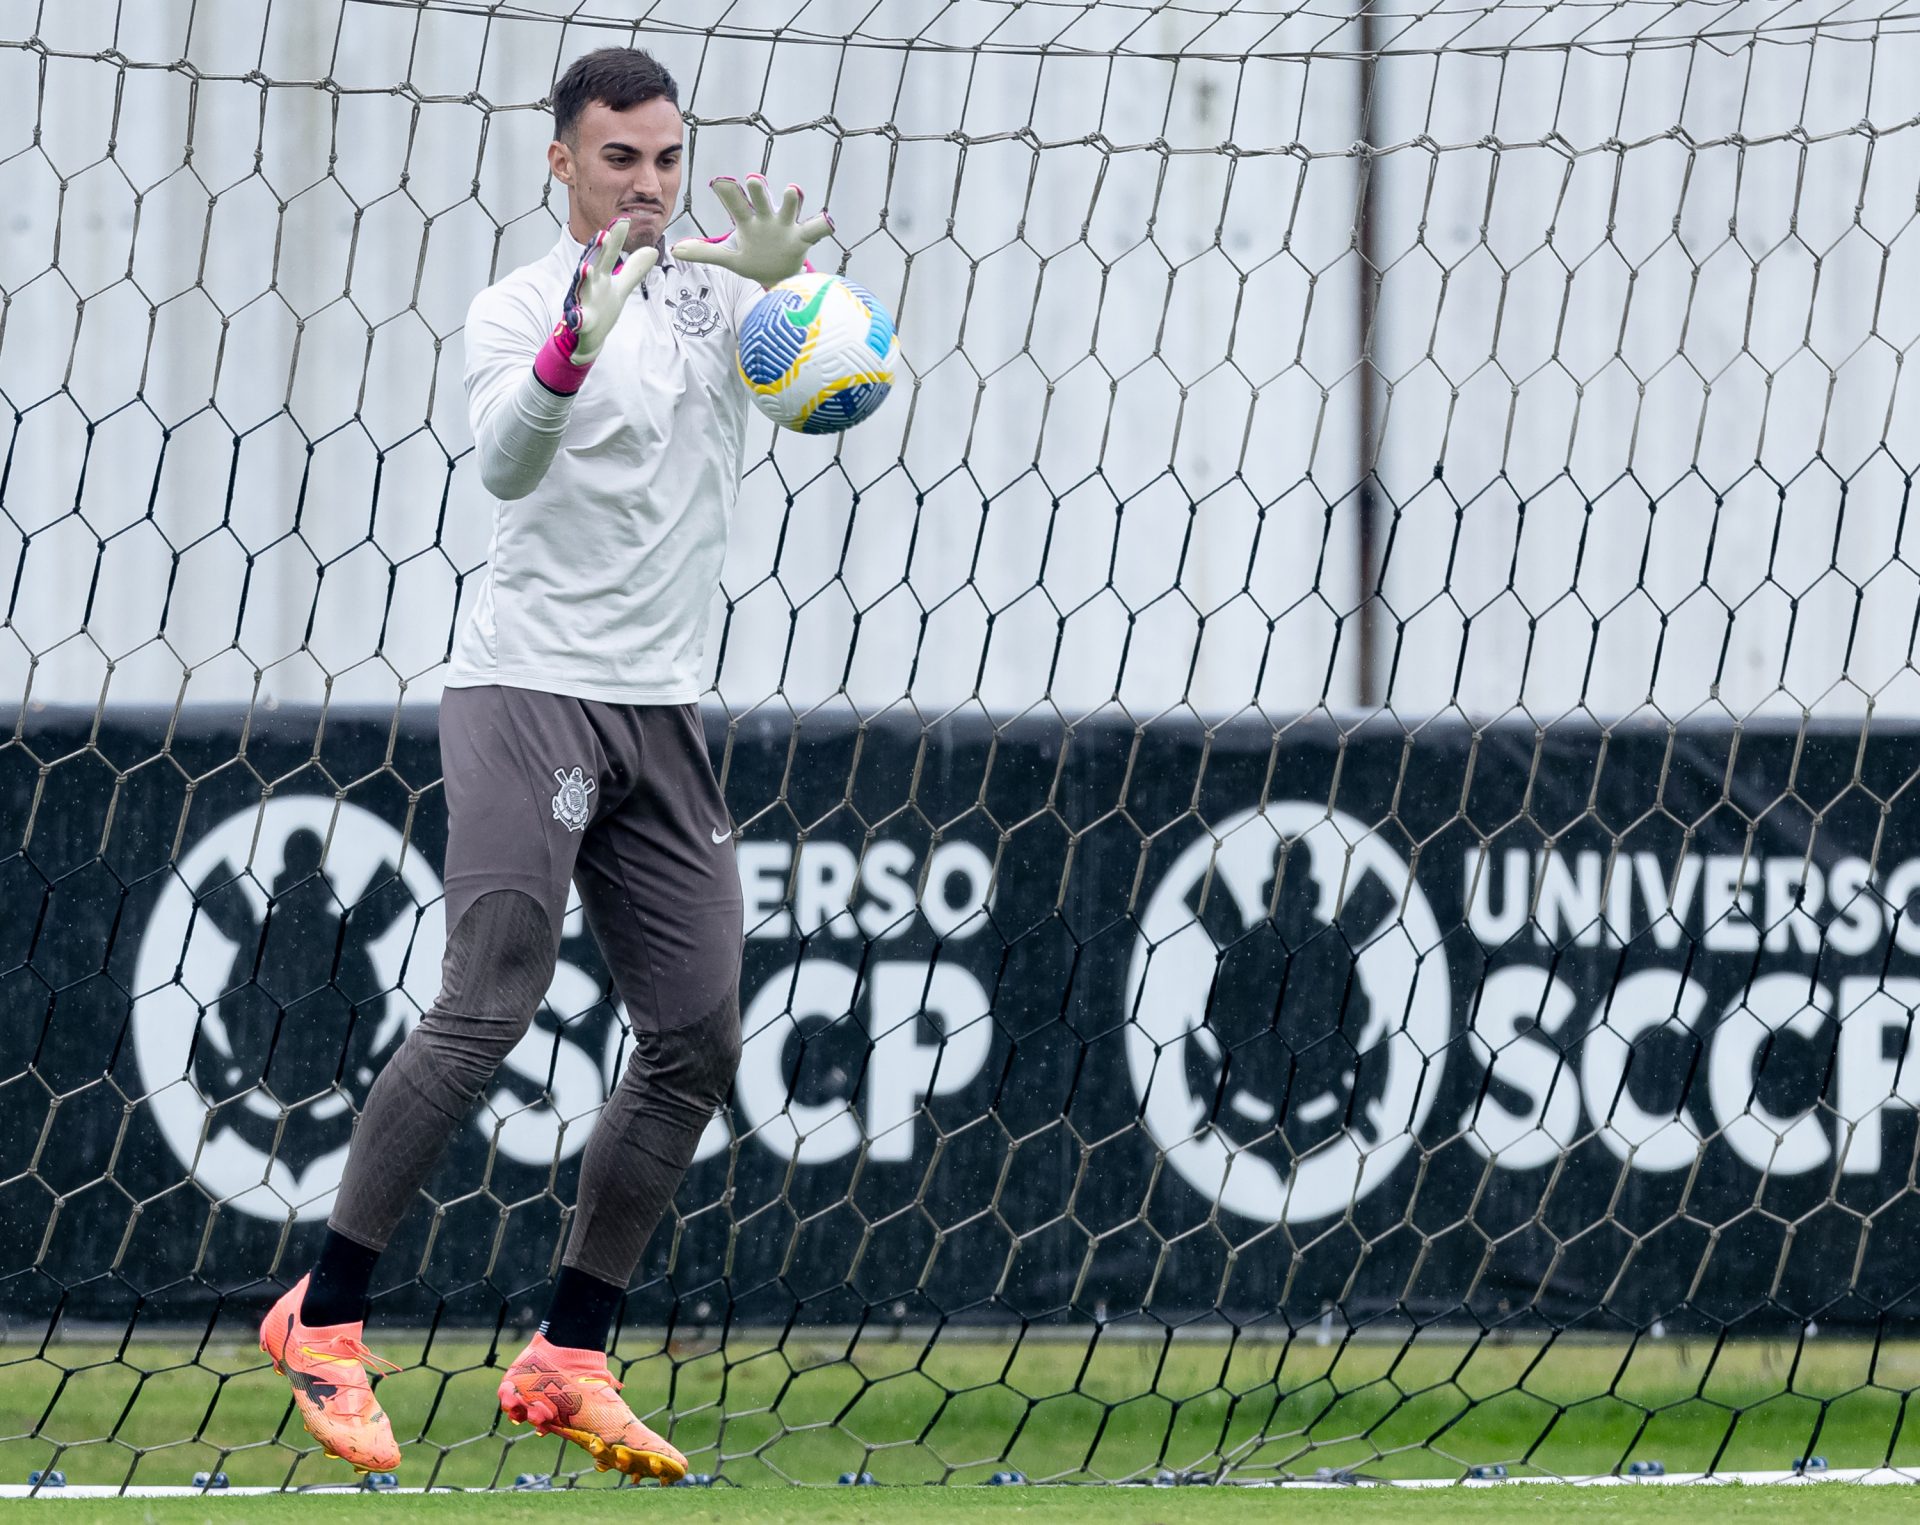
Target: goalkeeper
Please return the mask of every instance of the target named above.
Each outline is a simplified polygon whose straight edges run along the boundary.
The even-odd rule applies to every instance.
[[[671,1482],[685,1473],[685,1457],[632,1414],[609,1371],[604,1347],[622,1294],[739,1062],[742,908],[727,808],[710,766],[697,702],[709,610],[721,573],[751,402],[734,362],[737,326],[767,287],[802,270],[808,246],[831,231],[826,217],[800,221],[796,189],[775,208],[759,178],[714,183],[736,229],[726,242],[662,242],[681,188],[684,130],[674,80],[645,52],[607,48],[576,60],[556,86],[549,169],[568,190],[568,226],[550,253],[478,294],[467,317],[465,378],[479,470],[496,503],[490,558],[454,651],[438,722],[450,826],[445,875],[448,934],[440,995],[370,1089],[318,1262],[267,1314],[261,1344],[291,1381],[302,1420],[327,1451],[366,1471],[395,1468],[400,1454],[368,1382],[362,1327],[375,1260],[497,1066],[527,1031],[554,971],[571,880],[633,1026],[633,1055],[586,1146],[571,1225],[547,1317],[499,1385],[507,1415],[583,1445],[599,1467]]]

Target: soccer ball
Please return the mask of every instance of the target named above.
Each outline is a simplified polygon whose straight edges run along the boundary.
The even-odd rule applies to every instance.
[[[811,435],[841,431],[868,418],[888,396],[897,364],[898,347],[891,317],[871,292],[837,275],[804,272],[771,288],[756,304],[739,330],[737,358],[739,373],[761,412],[783,427]]]

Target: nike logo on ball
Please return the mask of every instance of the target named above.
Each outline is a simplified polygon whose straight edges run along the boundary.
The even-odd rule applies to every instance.
[[[785,314],[788,321],[797,328],[804,330],[810,327],[816,319],[828,295],[830,287],[828,283],[823,282],[815,291],[803,307],[796,309],[788,309]]]
[[[714,844],[718,845],[727,841],[732,836],[732,828],[723,831],[715,829],[711,833],[711,838]]]

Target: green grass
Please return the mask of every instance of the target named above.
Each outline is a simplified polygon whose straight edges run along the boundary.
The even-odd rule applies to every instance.
[[[1837,1467],[1920,1464],[1920,1429],[1902,1400],[1920,1385],[1920,1343],[1818,1339],[1802,1347],[1754,1341],[1713,1346],[1674,1339],[1639,1344],[1465,1342],[1455,1338],[1356,1344],[1056,1339],[1011,1342],[908,1336],[845,1345],[799,1336],[652,1352],[625,1369],[628,1399],[690,1454],[694,1467],[742,1484],[831,1481],[841,1472],[867,1470],[883,1483],[978,1482],[1002,1467],[1057,1481],[1151,1477],[1158,1468],[1209,1468],[1230,1457],[1243,1477],[1268,1477],[1348,1466],[1377,1477],[1457,1477],[1473,1462],[1564,1476],[1612,1472],[1634,1457],[1659,1457],[1671,1471],[1780,1470],[1811,1450]],[[24,1482],[30,1469],[58,1465],[73,1483],[185,1484],[195,1470],[223,1469],[236,1485],[340,1481],[346,1469],[318,1455],[292,1413],[286,1385],[253,1348],[107,1347],[74,1343],[38,1355],[0,1346],[0,1437],[0,1482]],[[375,1345],[410,1368],[379,1388],[405,1452],[405,1483],[498,1486],[520,1472],[574,1473],[580,1453],[505,1424],[494,1405],[499,1372],[482,1344],[398,1333]]]
[[[1278,1495],[1265,1490],[785,1490],[726,1490],[697,1494],[651,1490],[530,1497],[509,1495],[393,1499],[297,1497],[280,1498],[65,1501],[40,1506],[62,1525],[182,1525],[210,1520],[215,1525],[311,1525],[320,1521],[404,1512],[409,1520],[593,1524],[670,1517],[674,1525],[986,1525],[1240,1525],[1284,1519],[1288,1525],[1364,1525],[1374,1521],[1445,1525],[1449,1522],[1590,1521],[1595,1525],[1640,1525],[1644,1522],[1736,1521],[1744,1525],[1801,1525],[1813,1504],[1805,1488],[1721,1486],[1707,1489],[1645,1487],[1590,1489],[1525,1485],[1495,1490],[1348,1490]],[[1844,1512],[1850,1525],[1891,1525],[1913,1519],[1914,1496],[1907,1488],[1820,1484],[1819,1508]]]

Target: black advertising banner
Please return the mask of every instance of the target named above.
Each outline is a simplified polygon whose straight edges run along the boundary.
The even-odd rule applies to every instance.
[[[749,720],[709,728],[735,822],[747,924],[743,1068],[644,1264],[630,1319],[750,1323],[1227,1316],[1232,1321],[1394,1318],[1595,1328],[1910,1319],[1920,1312],[1913,1015],[1920,1002],[1920,833],[1908,795],[1920,731],[1887,726],[1622,728],[1300,723],[901,726]],[[201,1319],[219,1301],[250,1308],[313,1254],[365,1089],[438,988],[445,825],[432,713],[73,714],[44,710],[0,754],[0,882],[0,1312],[12,1323]],[[539,1304],[595,1113],[623,1058],[621,1017],[576,910],[545,1010],[491,1085],[381,1267],[381,1315],[488,1323]]]

